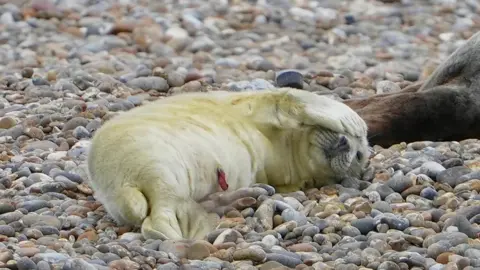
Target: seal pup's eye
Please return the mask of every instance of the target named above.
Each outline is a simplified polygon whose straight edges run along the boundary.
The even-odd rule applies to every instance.
[[[357,160],[359,160],[359,161],[363,158],[363,154],[359,151],[357,151],[356,156]]]

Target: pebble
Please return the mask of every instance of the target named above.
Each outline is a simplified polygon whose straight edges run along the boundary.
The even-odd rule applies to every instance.
[[[303,83],[304,81],[303,76],[300,72],[292,70],[285,70],[277,73],[276,78],[276,83],[277,87],[288,87],[300,89],[303,89]]]
[[[353,227],[357,228],[360,232],[361,233],[365,235],[367,234],[375,228],[374,220],[371,218],[360,218],[362,219],[357,219],[352,221],[351,224]]]
[[[140,78],[135,78],[131,80],[128,82],[128,86],[129,86],[135,89],[140,89],[145,91],[154,90],[161,92],[166,92],[169,88],[168,82],[164,79],[159,77],[138,77]]]

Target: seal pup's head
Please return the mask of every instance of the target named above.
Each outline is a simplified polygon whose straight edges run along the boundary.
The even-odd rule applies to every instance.
[[[312,131],[310,138],[309,156],[314,173],[314,185],[317,187],[329,184],[338,183],[348,177],[360,178],[364,171],[367,165],[369,157],[371,154],[372,150],[368,143],[366,136],[356,136],[334,132],[329,130],[319,129]],[[320,164],[324,166],[317,166]]]

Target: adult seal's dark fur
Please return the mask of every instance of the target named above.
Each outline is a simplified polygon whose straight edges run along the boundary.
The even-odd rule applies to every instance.
[[[356,111],[367,123],[369,130],[368,138],[371,145],[377,144],[386,147],[396,143],[427,140],[432,141],[457,141],[465,139],[480,138],[480,33],[476,33],[462,46],[449,56],[431,75],[424,83],[420,82],[410,86],[397,93],[376,95],[368,98],[347,100],[343,102]]]

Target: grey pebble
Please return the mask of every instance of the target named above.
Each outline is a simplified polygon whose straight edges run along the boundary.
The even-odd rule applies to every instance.
[[[170,87],[179,87],[185,84],[184,76],[177,72],[169,72],[167,75],[167,81]]]
[[[360,218],[362,219],[353,220],[351,223],[352,226],[358,229],[361,233],[365,235],[367,234],[375,228],[374,219],[370,218]]]
[[[446,170],[442,165],[436,162],[432,161],[428,161],[424,163],[423,163],[420,168],[420,172],[427,175],[433,179],[436,179],[437,175]]]
[[[401,89],[396,83],[386,80],[381,81],[377,82],[376,87],[376,89],[378,94],[387,93],[399,92]]]
[[[39,260],[41,261],[37,262],[37,270],[51,270],[50,264],[47,261],[43,260]]]
[[[37,253],[34,257],[40,258],[41,259],[47,262],[52,263],[56,263],[65,262],[68,258],[68,256],[64,254],[60,253]]]
[[[135,78],[131,80],[127,83],[127,85],[133,88],[138,88],[146,91],[151,90],[155,90],[161,92],[166,92],[169,88],[169,84],[168,86],[167,80],[164,79],[159,77],[138,77],[140,78]]]
[[[386,184],[380,184],[376,189],[376,190],[380,195],[383,201],[388,195],[389,195],[395,192],[393,189]]]
[[[434,188],[430,187],[426,187],[420,192],[420,196],[427,199],[432,200],[438,195],[438,193]]]
[[[43,200],[32,200],[28,201],[25,201],[17,205],[17,208],[23,208],[27,210],[29,212],[33,212],[38,210],[42,208],[49,208],[53,206],[50,202]]]
[[[454,187],[457,183],[457,179],[464,175],[468,175],[471,171],[472,170],[468,168],[463,166],[456,166],[447,169],[439,173],[438,174],[436,179],[438,182],[448,184],[452,187]]]
[[[71,119],[64,124],[62,131],[74,130],[76,127],[81,126],[85,127],[89,122],[88,120],[82,117],[75,117]]]
[[[37,269],[37,265],[29,258],[27,257],[23,257],[18,260],[17,261],[17,266],[18,270],[26,270]]]
[[[17,210],[16,211],[2,214],[1,216],[0,214],[0,220],[3,221],[8,224],[9,223],[19,220],[23,217],[23,213]]]
[[[15,206],[13,204],[4,202],[0,202],[0,215],[6,213],[13,212],[15,210]]]
[[[285,222],[292,221],[292,220],[297,222],[298,226],[302,226],[306,224],[308,221],[307,222],[307,217],[303,214],[290,208],[288,208],[284,210],[281,215],[282,217]]]
[[[75,128],[74,128],[73,132],[73,136],[78,139],[90,138],[90,133],[87,128],[86,128],[83,126],[79,126]],[[88,124],[87,125],[88,127]]]
[[[44,235],[59,235],[59,230],[55,227],[46,225],[42,225],[41,226],[37,226],[34,228],[38,230]]]
[[[390,229],[394,229],[402,231],[406,229],[406,228],[410,226],[408,219],[401,217],[399,217],[393,214],[389,213],[382,213],[382,214],[375,217],[374,219],[378,222],[384,223],[388,225]]]
[[[263,79],[255,79],[251,81],[240,81],[232,82],[228,84],[229,89],[233,91],[257,90],[263,90],[274,89],[275,87],[269,82]]]
[[[400,193],[412,186],[413,186],[413,182],[408,176],[404,176],[401,172],[402,171],[398,171],[385,183],[396,192]]]
[[[15,235],[15,229],[13,228],[9,225],[0,225],[0,234],[3,235],[10,237],[16,236]]]
[[[393,210],[390,204],[384,201],[378,201],[372,204],[372,208],[380,211],[384,213],[391,213]]]

